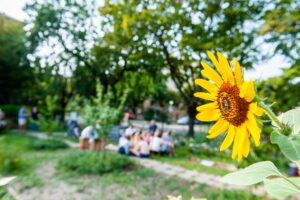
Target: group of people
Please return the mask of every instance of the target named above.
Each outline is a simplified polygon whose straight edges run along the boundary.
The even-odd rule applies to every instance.
[[[160,129],[156,125],[154,120],[152,120],[150,126],[147,130],[141,131],[135,128],[131,125],[127,128],[120,138],[119,141],[119,153],[127,155],[134,155],[140,157],[147,158],[152,154],[156,155],[161,154],[169,154],[169,156],[175,156],[174,140],[173,140],[171,131],[169,129],[163,134]]]
[[[28,113],[25,105],[23,105],[18,111],[18,126],[20,130],[26,130],[27,126],[27,118],[30,117],[33,121],[31,124],[32,131],[33,130],[37,130],[38,128],[36,123],[35,122],[39,120],[39,113],[37,107],[32,107],[31,111],[32,112]],[[4,111],[0,109],[0,127],[4,127],[7,125],[7,121],[5,119],[5,115]]]
[[[26,106],[24,105],[19,109],[18,114],[18,121],[19,129],[22,130],[26,130],[27,122],[27,118],[30,117],[32,118],[34,122],[32,122],[31,127],[33,130],[37,130],[38,128],[37,124],[35,122],[39,120],[39,113],[37,107],[32,107],[31,112],[29,113],[26,112]]]

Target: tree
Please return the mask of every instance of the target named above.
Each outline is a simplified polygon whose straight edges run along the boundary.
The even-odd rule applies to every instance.
[[[277,113],[281,112],[285,112],[292,109],[297,106],[299,106],[300,92],[299,94],[300,88],[300,83],[299,79],[300,75],[300,62],[298,61],[290,68],[284,69],[283,75],[276,77],[269,78],[268,80],[260,82],[258,86],[259,95],[268,97],[267,101],[276,103],[272,107],[275,112]]]
[[[35,1],[26,6],[26,10],[31,17],[30,23],[32,27],[30,29],[28,39],[33,52],[34,57],[38,59],[37,51],[39,47],[45,44],[51,47],[50,53],[43,58],[48,66],[54,66],[53,71],[57,73],[61,68],[67,68],[66,71],[71,72],[72,78],[71,85],[73,93],[71,95],[76,92],[87,97],[90,95],[95,95],[95,85],[99,80],[103,88],[102,93],[106,95],[110,89],[115,97],[113,103],[117,106],[120,102],[120,96],[123,91],[122,84],[122,79],[130,76],[134,77],[136,73],[145,73],[145,67],[148,66],[147,72],[151,74],[157,73],[153,67],[154,63],[148,63],[140,59],[143,52],[130,45],[134,37],[129,38],[125,35],[117,33],[113,35],[103,37],[96,22],[100,22],[96,12],[97,5],[95,1],[57,0],[42,1],[44,2]],[[153,76],[148,79],[144,79],[143,83],[137,81],[136,84],[145,85],[145,80],[151,80]],[[71,96],[69,94],[63,95],[60,96]]]
[[[172,1],[153,1],[149,0],[139,1],[118,1],[114,2],[106,1],[105,5],[100,9],[100,13],[103,18],[102,23],[102,29],[105,33],[104,38],[111,38],[111,46],[119,35],[125,41],[127,37],[128,45],[134,50],[139,50],[131,53],[137,54],[144,63],[154,63],[144,68],[152,67],[160,71],[165,70],[171,78],[187,107],[187,112],[190,117],[189,130],[189,135],[192,136],[194,132],[193,128],[196,111],[197,102],[192,95],[196,89],[194,82],[200,71],[199,60],[206,57],[206,51],[211,50],[218,50],[236,57],[245,67],[251,67],[251,63],[255,61],[257,48],[254,44],[255,32],[255,25],[252,29],[248,25],[249,22],[259,19],[264,5],[263,2],[245,1],[224,1],[220,0],[210,1],[197,1],[191,0],[182,2]]]
[[[35,76],[33,70],[30,66],[27,56],[29,52],[25,45],[24,36],[25,38],[25,33],[23,29],[23,23],[3,15],[0,15],[0,78],[0,86],[1,90],[0,95],[0,104],[9,104],[7,103],[22,104],[29,103],[32,95],[32,90],[29,89],[35,84]]]
[[[274,8],[269,9],[265,14],[263,18],[264,22],[259,32],[265,37],[265,41],[275,46],[275,48],[271,55],[282,54],[290,64],[292,66],[283,70],[283,74],[277,77],[273,77],[265,81],[262,81],[259,86],[261,95],[268,96],[268,101],[276,103],[272,106],[276,112],[283,112],[293,108],[299,105],[300,93],[299,95],[300,87],[300,83],[297,79],[300,75],[300,45],[299,41],[300,33],[300,28],[299,24],[300,16],[299,14],[300,10],[300,2],[296,0],[290,0],[286,1],[282,0],[278,0],[274,2]]]
[[[296,0],[278,0],[274,2],[274,8],[269,9],[265,14],[263,18],[264,19],[264,23],[261,28],[260,33],[265,36],[265,41],[274,45],[275,45],[275,50],[273,54],[280,53],[286,56],[292,60],[292,63],[300,59],[300,45],[299,41],[300,33],[300,24],[299,26],[300,16],[299,14],[300,10],[300,2]]]

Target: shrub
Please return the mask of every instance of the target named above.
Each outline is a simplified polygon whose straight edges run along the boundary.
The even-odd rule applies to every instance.
[[[18,117],[18,111],[20,108],[20,106],[18,105],[9,104],[7,105],[1,105],[0,107],[5,114],[5,116],[6,118],[15,119]]]
[[[168,122],[169,118],[168,120],[168,115],[166,113],[159,110],[154,111],[154,109],[150,108],[148,108],[143,114],[144,119],[149,121],[153,119],[155,119],[159,121],[166,122]]]
[[[134,166],[134,163],[127,157],[119,154],[113,153],[107,151],[101,152],[75,151],[61,158],[58,162],[58,168],[67,171],[74,171],[80,174],[98,174],[102,175],[102,174],[111,172],[116,171],[121,171],[125,169],[129,169],[129,168]]]
[[[26,169],[27,165],[20,155],[21,154],[16,151],[7,151],[1,150],[0,153],[0,173],[3,174],[13,174],[18,173]]]
[[[226,189],[222,191],[213,189],[206,189],[203,196],[208,199],[221,200],[237,200],[244,199],[255,200],[259,200],[263,198],[255,195],[254,195],[247,191],[237,190],[230,190]]]
[[[64,142],[59,140],[53,139],[41,139],[37,138],[37,139],[32,140],[28,142],[27,146],[31,149],[36,150],[51,150],[64,149],[70,147]]]

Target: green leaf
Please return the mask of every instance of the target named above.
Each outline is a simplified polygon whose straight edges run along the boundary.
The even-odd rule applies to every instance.
[[[251,165],[239,171],[235,172],[225,175],[222,179],[222,181],[230,184],[243,185],[252,185],[258,183],[262,181],[266,178],[270,176],[281,175],[281,174],[273,163],[269,161],[262,161],[264,162],[259,162]]]
[[[271,135],[271,142],[275,144],[278,144],[282,152],[286,157],[292,161],[300,161],[300,138],[297,136],[286,136],[274,131]]]
[[[286,180],[282,178],[276,178],[272,179],[265,179],[264,182],[267,192],[274,196],[280,197],[284,197],[293,194],[300,194],[300,190]],[[288,178],[289,180],[293,182],[300,187],[300,178]]]
[[[300,132],[300,110],[298,109],[292,109],[294,110],[290,110],[284,113],[279,116],[278,117],[281,123],[289,125],[293,130],[292,133],[295,134],[299,134]]]
[[[17,177],[13,176],[11,177],[1,178],[0,181],[0,186],[2,186],[6,185],[14,179]]]

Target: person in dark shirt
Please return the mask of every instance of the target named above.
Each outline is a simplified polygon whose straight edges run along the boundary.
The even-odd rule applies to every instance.
[[[153,120],[150,122],[149,130],[152,134],[153,133],[156,131],[157,127],[155,120]]]
[[[38,117],[39,113],[37,107],[33,107],[31,111],[31,117],[33,120],[33,122],[31,124],[31,128],[33,131],[37,131],[38,129],[37,121],[39,121],[39,115]]]
[[[39,120],[38,113],[39,115],[37,107],[33,107],[31,113],[31,118],[35,120]]]

